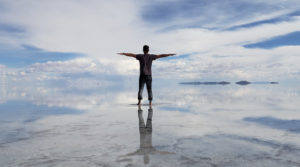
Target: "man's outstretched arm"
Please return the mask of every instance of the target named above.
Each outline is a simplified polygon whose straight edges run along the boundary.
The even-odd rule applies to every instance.
[[[136,58],[136,54],[128,53],[118,53],[119,55],[123,55]]]
[[[157,57],[157,59],[160,58],[171,56],[177,55],[175,54],[159,54],[161,55],[157,55],[156,59]]]

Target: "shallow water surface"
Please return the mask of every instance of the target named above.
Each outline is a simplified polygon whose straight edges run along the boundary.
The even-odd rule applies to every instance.
[[[140,109],[135,105],[137,92],[133,86],[119,89],[97,86],[86,88],[62,86],[50,86],[46,84],[1,84],[0,125],[0,166],[141,166],[145,165],[154,166],[267,166],[300,166],[300,88],[283,83],[273,85],[263,84],[242,86],[233,84],[227,85],[182,85],[175,83],[169,86],[159,86],[157,79],[154,84],[154,104],[152,108],[147,105],[142,105]],[[146,99],[142,103],[147,104]]]

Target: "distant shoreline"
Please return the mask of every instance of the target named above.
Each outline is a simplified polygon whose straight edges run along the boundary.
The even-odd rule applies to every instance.
[[[208,82],[204,82],[197,81],[193,82],[181,82],[178,84],[189,85],[228,85],[232,83],[230,82],[225,81],[215,82],[216,81]],[[235,82],[235,84],[242,85],[257,84],[279,84],[279,82],[277,82],[271,81],[273,82],[265,81],[254,82],[244,81],[237,81],[239,82]]]

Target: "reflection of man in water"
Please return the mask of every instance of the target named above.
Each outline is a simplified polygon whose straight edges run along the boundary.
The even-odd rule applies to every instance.
[[[146,125],[145,125],[143,117],[143,110],[142,110],[139,105],[138,113],[139,121],[140,145],[140,149],[137,150],[137,152],[139,152],[143,154],[144,156],[144,163],[147,164],[148,164],[149,160],[148,152],[149,153],[156,150],[152,147],[152,119],[153,111],[151,107],[150,107],[148,111],[148,115]]]
[[[152,85],[151,87],[152,81],[152,73],[151,71],[152,61],[157,59],[160,58],[176,55],[174,54],[159,54],[161,55],[148,54],[149,50],[149,46],[145,45],[144,44],[143,49],[144,54],[140,54],[124,53],[120,53],[118,54],[136,58],[138,61],[139,59],[140,69],[139,84],[138,101],[138,105],[140,105],[142,99],[142,95],[145,83],[147,88],[149,104],[150,106],[152,103],[153,96],[152,93]]]
[[[148,113],[147,121],[146,124],[144,123],[143,114],[143,110],[142,110],[140,105],[139,104],[138,111],[139,124],[140,142],[140,148],[136,151],[119,157],[125,157],[137,155],[143,155],[144,157],[144,164],[148,164],[150,160],[149,155],[150,154],[173,154],[169,152],[156,150],[152,145],[152,120],[153,110],[151,106],[149,106]]]

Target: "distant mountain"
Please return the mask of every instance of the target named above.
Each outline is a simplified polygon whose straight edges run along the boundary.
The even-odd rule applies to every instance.
[[[243,85],[247,85],[252,83],[248,81],[238,81],[240,82],[236,82],[236,84]]]
[[[254,82],[244,81],[240,81],[235,83],[241,85],[255,84],[278,84],[278,82],[264,82],[266,81],[262,82]]]
[[[194,81],[196,82],[180,82],[179,84],[195,85],[227,85],[231,83],[226,81],[216,82],[200,82]],[[236,84],[241,85],[256,84],[278,84],[278,82],[256,82],[242,81],[238,81],[240,82],[235,82]]]
[[[230,84],[230,82],[222,81],[220,82],[218,82],[218,84],[225,85]]]
[[[179,84],[183,84],[196,85],[225,85],[230,84],[230,82],[222,81],[220,82],[182,82]]]

